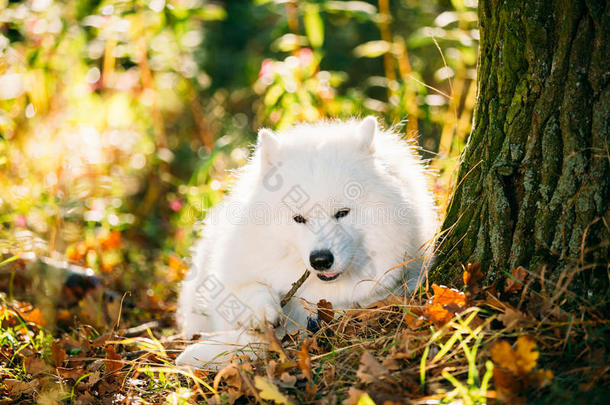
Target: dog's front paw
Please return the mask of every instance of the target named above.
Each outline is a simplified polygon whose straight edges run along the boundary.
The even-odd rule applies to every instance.
[[[216,369],[230,363],[233,358],[246,356],[252,359],[256,357],[253,351],[254,336],[242,330],[235,330],[208,334],[205,338],[206,340],[187,346],[185,350],[180,354],[176,360],[176,364],[182,366],[187,366],[199,368],[209,368]]]
[[[196,368],[217,368],[230,362],[235,347],[229,345],[209,342],[201,342],[187,346],[185,350],[176,358],[176,364],[180,366],[188,366]]]

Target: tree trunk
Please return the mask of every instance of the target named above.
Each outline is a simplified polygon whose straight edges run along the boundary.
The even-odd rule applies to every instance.
[[[430,273],[432,282],[455,284],[466,263],[480,262],[487,271],[488,281],[502,278],[510,269],[520,265],[537,272],[543,266],[555,275],[567,267],[588,269],[588,286],[601,287],[608,284],[610,171],[609,167],[610,83],[610,11],[604,0],[479,0],[479,14],[481,39],[478,72],[478,92],[472,133],[464,150],[456,184],[443,227],[444,234],[439,241],[437,261]],[[591,274],[597,274],[602,284],[592,284]]]

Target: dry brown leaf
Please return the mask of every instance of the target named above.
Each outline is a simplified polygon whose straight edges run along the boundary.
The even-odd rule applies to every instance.
[[[53,364],[57,367],[61,367],[67,355],[66,351],[62,348],[59,341],[57,340],[56,340],[52,343],[51,348],[51,355],[53,362]]]
[[[534,386],[538,388],[541,388],[551,383],[554,377],[554,373],[550,370],[537,370],[531,374],[530,378]]]
[[[334,365],[330,363],[325,363],[323,367],[323,381],[326,386],[329,387],[333,385],[335,381],[336,370]]]
[[[343,405],[358,405],[360,400],[363,396],[368,395],[365,391],[360,390],[352,386],[352,387],[349,388],[348,393],[348,398],[343,401]]]
[[[469,293],[473,294],[477,294],[480,290],[479,282],[484,276],[481,270],[481,264],[479,262],[472,264],[468,264],[467,270],[463,272],[463,281],[466,288]]]
[[[322,298],[317,304],[317,308],[318,318],[322,321],[328,323],[332,322],[334,318],[334,313],[332,303]]]
[[[19,380],[13,379],[5,379],[2,381],[8,389],[9,396],[15,398],[21,395],[26,394],[30,394],[34,392],[38,389],[39,385],[39,380],[35,379],[29,382],[24,382]]]
[[[379,380],[381,378],[389,375],[388,370],[378,362],[376,358],[369,352],[365,351],[362,355],[360,360],[360,364],[356,374],[360,381],[365,384],[369,384]]]
[[[281,344],[275,335],[273,326],[268,324],[265,333],[265,338],[269,344],[268,347],[269,351],[277,353],[281,362],[286,362],[288,358]]]
[[[35,376],[44,373],[50,372],[54,369],[43,360],[36,357],[27,357],[24,362],[24,365],[27,373]]]
[[[114,345],[110,345],[105,348],[106,353],[106,357],[105,364],[107,374],[112,374],[122,368],[122,361],[121,363],[122,357],[118,354],[117,354]]]
[[[240,365],[233,363],[228,365],[219,371],[214,378],[213,385],[214,389],[218,391],[221,381],[225,381],[225,386],[222,390],[222,393],[227,395],[229,404],[231,404],[244,395],[252,395],[256,397],[258,395],[256,392],[251,380],[247,377],[246,373],[252,373],[254,372],[252,366],[248,361]],[[224,403],[217,395],[216,402],[219,403]],[[240,369],[246,372],[244,373],[240,372]]]
[[[75,381],[77,380],[85,374],[84,368],[82,367],[67,368],[58,367],[56,370],[59,376],[66,379],[70,379]]]
[[[79,395],[76,399],[74,403],[76,405],[85,405],[96,404],[98,401],[88,392],[90,391],[85,391],[85,392]]]
[[[516,330],[520,323],[521,324],[527,321],[527,315],[511,307],[507,307],[504,313],[498,316],[498,320],[502,322],[508,331]]]
[[[524,390],[524,386],[522,380],[513,375],[510,371],[496,367],[494,367],[493,376],[494,384],[498,394],[498,398],[504,403],[519,405],[525,403],[525,398],[519,395]]]
[[[287,372],[283,372],[280,377],[280,381],[286,386],[290,387],[294,387],[297,381],[297,378]]]
[[[512,278],[507,278],[505,288],[505,292],[515,294],[521,290],[526,279],[528,274],[526,269],[520,266],[511,270]]]

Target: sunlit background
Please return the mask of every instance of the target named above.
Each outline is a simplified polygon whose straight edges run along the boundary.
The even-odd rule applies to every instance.
[[[195,222],[222,197],[232,179],[227,170],[241,166],[248,157],[258,128],[264,126],[280,130],[296,122],[373,114],[408,138],[417,138],[438,177],[434,189],[443,207],[460,150],[470,129],[475,94],[478,35],[475,0],[283,1],[224,1],[180,0],[125,1],[47,0],[17,1],[0,0],[0,251],[4,258],[48,257],[92,268],[113,291],[132,291],[126,301],[139,303],[132,316],[146,318],[147,312],[166,308],[184,271]]]

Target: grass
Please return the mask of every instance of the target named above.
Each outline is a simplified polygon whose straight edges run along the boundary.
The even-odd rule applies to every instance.
[[[532,292],[523,282],[517,291],[497,293],[493,286],[482,287],[474,284],[465,286],[465,294],[436,287],[433,294],[420,294],[409,297],[390,297],[367,308],[334,313],[331,321],[326,313],[316,334],[302,330],[260,350],[260,359],[247,361],[237,353],[234,363],[217,372],[176,367],[172,361],[186,344],[172,327],[172,311],[162,312],[164,318],[133,336],[133,328],[101,330],[79,323],[68,329],[50,331],[39,324],[31,305],[2,297],[1,305],[0,365],[2,402],[19,401],[45,403],[95,403],[112,401],[181,404],[201,402],[222,403],[238,402],[391,404],[396,403],[451,403],[474,404],[501,402],[506,403],[602,403],[608,392],[607,338],[608,320],[596,308],[580,306],[578,311],[566,313],[558,305],[533,311],[529,301],[550,300],[545,291]],[[573,308],[583,301],[572,296],[575,300],[558,300]],[[436,311],[434,305],[444,300],[442,307],[449,315]],[[261,333],[261,341],[268,343],[272,335]]]

